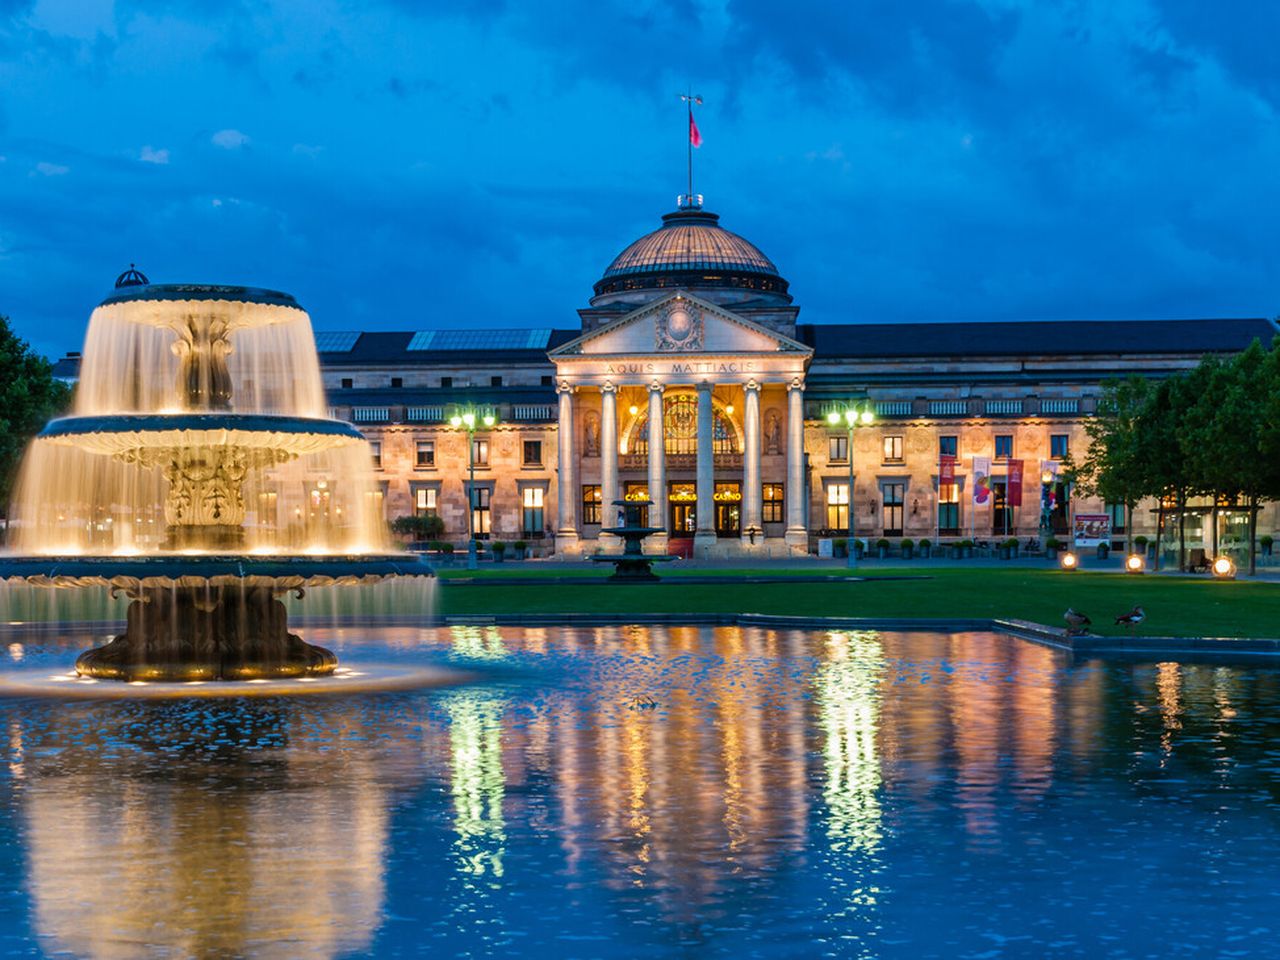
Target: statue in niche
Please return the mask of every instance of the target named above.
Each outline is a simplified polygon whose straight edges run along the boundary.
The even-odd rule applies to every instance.
[[[588,457],[594,457],[599,455],[600,433],[600,417],[593,411],[587,414],[585,420],[584,455]]]
[[[765,439],[765,450],[766,454],[774,455],[782,453],[781,424],[781,418],[776,410],[771,409],[766,414],[764,431]]]

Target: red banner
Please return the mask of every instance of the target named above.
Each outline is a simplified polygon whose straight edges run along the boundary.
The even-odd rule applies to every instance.
[[[1019,459],[1010,459],[1007,463],[1007,498],[1010,506],[1022,506],[1023,461]]]
[[[940,464],[939,485],[951,485],[955,483],[955,467],[956,457],[949,455],[942,455],[940,458]]]

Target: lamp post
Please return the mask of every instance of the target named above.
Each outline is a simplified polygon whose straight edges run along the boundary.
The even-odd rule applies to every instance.
[[[475,510],[474,497],[474,475],[475,471],[474,454],[474,434],[481,424],[486,429],[494,427],[496,418],[491,411],[478,412],[472,408],[467,408],[451,416],[449,423],[453,428],[465,430],[467,434],[469,479],[467,493],[468,569],[473,570],[477,568],[477,544],[474,527],[474,514]]]
[[[848,407],[842,411],[833,410],[827,414],[828,423],[837,427],[842,421],[847,427],[847,457],[849,472],[847,513],[848,517],[847,558],[847,567],[851,569],[856,568],[857,562],[855,545],[856,535],[854,500],[854,428],[859,425],[868,426],[874,422],[874,414],[868,403],[860,409],[855,405]]]

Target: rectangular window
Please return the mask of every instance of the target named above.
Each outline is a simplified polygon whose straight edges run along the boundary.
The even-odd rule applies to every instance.
[[[885,436],[883,439],[883,458],[884,462],[901,462],[903,459],[903,436]]]
[[[486,438],[473,438],[472,445],[473,461],[476,466],[487,466],[489,462],[489,440]]]
[[[522,492],[522,534],[527,538],[542,537],[544,530],[544,487],[525,487]]]
[[[473,525],[472,529],[474,536],[478,539],[488,539],[491,529],[491,517],[490,504],[492,491],[490,487],[477,485],[471,492],[472,519]]]
[[[992,534],[997,535],[1008,536],[1011,528],[1012,517],[1007,498],[1007,478],[1001,477],[991,479],[992,501]]]
[[[549,375],[543,375],[541,378],[541,385],[545,387],[549,387],[554,385],[553,376]]]
[[[415,465],[419,468],[433,468],[435,465],[435,456],[434,441],[418,441],[416,444],[416,454]]]
[[[523,464],[526,466],[540,466],[542,463],[542,440],[525,440],[523,443]]]
[[[375,440],[369,442],[370,449],[373,467],[376,469],[382,469],[382,454],[380,441]]]
[[[1059,434],[1050,436],[1050,459],[1060,460],[1068,457],[1069,447],[1069,435],[1063,434]]]
[[[1127,531],[1125,525],[1126,517],[1125,507],[1123,504],[1111,503],[1106,505],[1106,510],[1111,519],[1112,529],[1113,534],[1123,534]]]
[[[499,375],[491,376],[491,387],[501,387],[503,384],[502,380],[504,379]]]
[[[391,377],[391,388],[403,388],[403,378],[399,377]]]
[[[342,389],[353,389],[353,379],[349,378],[342,378],[340,382]]]
[[[438,516],[438,489],[433,487],[425,487],[416,489],[414,505],[414,514],[420,516]]]
[[[582,486],[582,521],[583,525],[592,524],[600,524],[602,520],[602,486],[589,484]]]
[[[827,506],[826,525],[828,530],[837,533],[846,532],[849,527],[849,485],[845,483],[828,483],[827,488],[826,508]]]
[[[902,536],[904,531],[903,518],[905,493],[906,485],[901,483],[888,483],[883,485],[883,501],[884,537]]]
[[[441,378],[441,384],[440,384],[442,388],[451,388],[453,385],[453,376],[445,376]]]
[[[938,506],[938,529],[939,535],[959,536],[960,532],[960,503],[959,488],[957,484],[940,484]]]
[[[939,456],[945,456],[956,457],[958,449],[957,436],[939,436]]]
[[[770,523],[778,523],[783,522],[784,514],[784,486],[780,484],[763,484],[763,509],[762,514],[763,522]]]
[[[848,458],[848,435],[834,435],[829,438],[829,462],[847,462]]]
[[[994,437],[995,451],[995,459],[1000,460],[1006,460],[1013,457],[1013,435],[998,435]]]

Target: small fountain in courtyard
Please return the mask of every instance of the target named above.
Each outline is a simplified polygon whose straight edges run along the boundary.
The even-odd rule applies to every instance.
[[[597,562],[611,562],[615,564],[615,572],[607,579],[617,582],[656,582],[660,579],[652,570],[652,563],[674,560],[673,556],[662,554],[644,554],[642,546],[644,538],[663,531],[663,529],[646,526],[641,517],[653,503],[648,500],[617,500],[612,504],[619,509],[619,526],[603,528],[602,532],[618,536],[623,540],[624,548],[621,554],[595,555],[591,559]]]
[[[432,574],[417,557],[391,553],[367,442],[352,425],[329,419],[309,317],[289,294],[245,287],[151,283],[130,270],[91,316],[73,415],[49,422],[26,453],[10,513],[10,551],[0,559],[0,579],[53,588],[106,587],[129,598],[126,632],[78,657],[75,670],[83,677],[137,681],[252,680],[332,674],[338,662],[334,654],[289,632],[282,596],[320,586]]]

